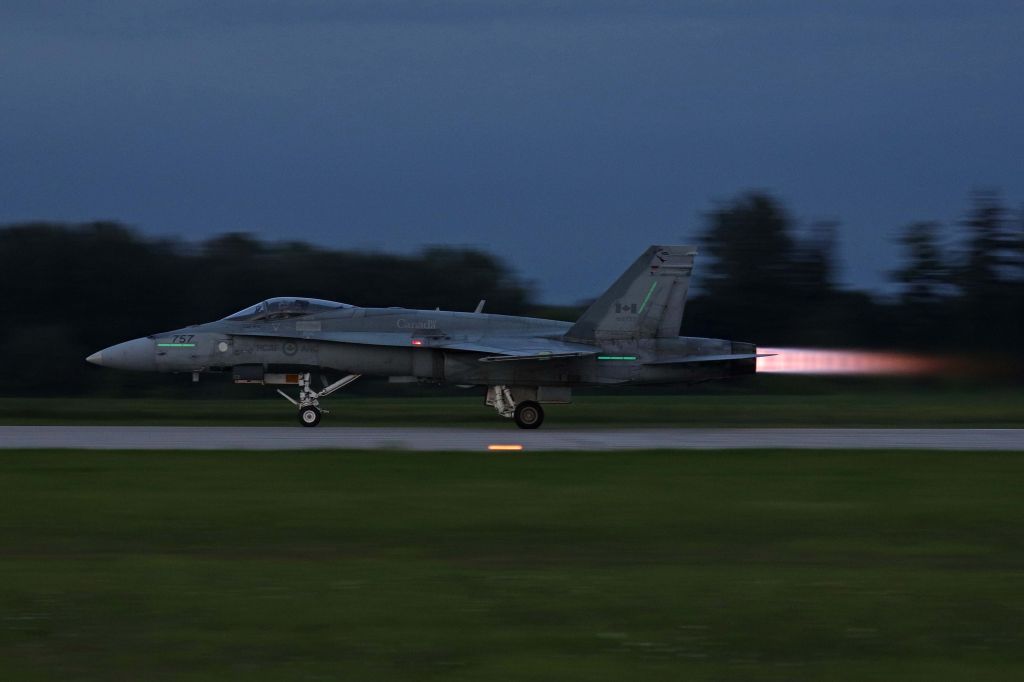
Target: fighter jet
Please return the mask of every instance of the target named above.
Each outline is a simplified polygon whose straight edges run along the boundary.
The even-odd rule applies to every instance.
[[[268,299],[222,319],[131,340],[104,349],[86,358],[89,363],[117,369],[192,374],[194,382],[204,373],[229,373],[235,382],[298,387],[296,398],[280,388],[276,390],[298,409],[298,423],[311,428],[319,424],[325,411],[319,401],[363,376],[381,376],[390,380],[486,387],[485,403],[523,429],[537,429],[544,420],[543,404],[570,403],[573,387],[639,384],[683,384],[755,373],[757,352],[753,343],[678,336],[696,253],[692,246],[650,246],[574,323],[534,318],[483,313],[483,300],[474,312],[361,307],[317,298],[281,297]]]

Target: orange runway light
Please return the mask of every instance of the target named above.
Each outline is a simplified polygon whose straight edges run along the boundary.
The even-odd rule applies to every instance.
[[[758,348],[759,353],[773,353],[774,356],[757,358],[757,373],[837,375],[902,375],[906,376],[936,374],[947,368],[948,362],[939,357],[896,352],[786,348]]]
[[[491,444],[487,446],[489,451],[519,451],[523,450],[523,445],[519,444]]]

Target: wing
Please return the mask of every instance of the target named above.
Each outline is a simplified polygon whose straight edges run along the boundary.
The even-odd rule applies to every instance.
[[[703,355],[683,356],[673,357],[644,362],[645,365],[660,365],[683,364],[710,362],[716,362],[740,360],[751,359],[770,356],[775,354],[724,354],[720,355]]]
[[[594,346],[538,337],[486,337],[479,342],[450,341],[435,344],[431,347],[486,354],[479,358],[480,362],[530,361],[538,361],[582,357],[595,355],[600,351]]]

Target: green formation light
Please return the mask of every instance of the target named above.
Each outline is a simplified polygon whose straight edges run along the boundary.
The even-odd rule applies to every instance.
[[[638,314],[643,312],[657,284],[657,281],[652,282],[651,286],[646,295],[640,307]]]

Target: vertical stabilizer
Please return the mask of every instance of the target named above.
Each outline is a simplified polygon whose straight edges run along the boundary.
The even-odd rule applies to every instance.
[[[655,246],[648,248],[605,293],[592,304],[565,336],[569,338],[585,341],[643,338],[673,338],[678,337],[696,251],[694,246]]]

